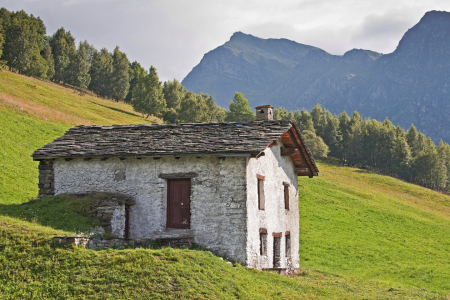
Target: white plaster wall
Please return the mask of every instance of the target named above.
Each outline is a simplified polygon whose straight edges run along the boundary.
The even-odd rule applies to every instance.
[[[282,157],[280,151],[281,139],[278,139],[278,145],[270,148],[266,148],[265,155],[258,158],[249,158],[247,165],[247,256],[248,266],[259,269],[266,268],[273,268],[273,232],[282,232],[281,245],[281,268],[299,268],[299,221],[298,198],[298,187],[297,176],[294,172],[294,164],[291,158],[286,156]],[[257,174],[265,177],[264,183],[265,201],[265,210],[259,210],[258,204],[257,181]],[[260,256],[260,243],[259,230],[261,227],[267,229],[267,256]],[[291,242],[291,258],[289,262],[285,255],[285,232],[290,230]],[[290,199],[289,210],[285,210],[284,199],[284,189],[283,182],[289,183]]]
[[[117,158],[110,158],[105,161],[94,159],[87,161],[76,159],[69,161],[59,159],[54,162],[55,182],[55,194],[95,192],[103,192],[120,193],[133,196],[137,203],[131,207],[130,216],[130,238],[147,238],[166,229],[167,180],[159,178],[160,173],[178,173],[195,172],[199,175],[191,179],[191,229],[196,243],[221,255],[245,264],[247,256],[246,249],[246,181],[246,158],[240,157],[219,158],[215,157],[182,157],[178,159],[167,157],[156,160],[152,158],[139,159],[129,158],[122,161]]]

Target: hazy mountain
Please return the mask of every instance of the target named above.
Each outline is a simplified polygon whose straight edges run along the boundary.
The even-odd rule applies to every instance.
[[[450,70],[450,13],[446,12],[432,11],[425,14],[418,24],[407,31],[394,52],[385,55],[369,50],[353,49],[340,56],[332,55],[318,48],[283,39],[262,39],[239,32],[235,33],[228,42],[204,55],[203,59],[186,77],[182,83],[188,90],[207,93],[213,96],[218,104],[227,108],[236,90],[242,92],[250,101],[252,106],[267,104],[284,107],[290,110],[305,108],[309,110],[318,103],[334,113],[339,113],[345,110],[350,114],[355,110],[364,115],[381,120],[387,117],[394,123],[407,128],[413,123],[423,132],[437,141],[441,138],[450,143]]]

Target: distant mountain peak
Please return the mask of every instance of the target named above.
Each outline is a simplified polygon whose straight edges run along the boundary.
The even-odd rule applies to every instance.
[[[240,31],[233,33],[229,41],[206,54],[201,61],[186,77],[182,83],[187,89],[197,93],[202,92],[213,96],[217,104],[227,108],[236,91],[243,93],[253,106],[270,103],[291,110],[305,108],[309,110],[319,103],[333,113],[357,111],[365,116],[382,120],[387,117],[394,123],[408,129],[412,122],[424,133],[437,141],[441,138],[450,143],[450,90],[447,85],[450,75],[450,13],[443,11],[430,11],[425,14],[418,23],[406,32],[393,53],[383,55],[374,51],[362,49],[353,49],[340,56],[330,54],[319,48],[302,44],[286,39],[263,39]]]

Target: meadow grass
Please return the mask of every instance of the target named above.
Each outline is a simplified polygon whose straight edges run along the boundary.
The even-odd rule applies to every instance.
[[[138,124],[154,122],[162,123],[160,119],[151,116],[149,120],[142,118],[142,116],[134,111],[131,105],[123,103],[96,97],[86,94],[82,95],[72,89],[49,81],[45,81],[10,72],[5,70],[0,73],[0,100],[3,104],[15,107],[26,112],[31,116],[47,121],[47,120],[69,125],[90,125],[95,124],[102,125],[125,124]]]
[[[301,265],[334,274],[343,274],[364,279],[376,279],[392,285],[400,284],[433,290],[450,291],[450,197],[446,195],[385,176],[362,170],[321,162],[320,167],[325,176],[310,180],[300,179],[300,245]]]
[[[450,299],[450,229],[449,196],[391,178],[362,170],[337,165],[330,161],[319,161],[318,165],[324,177],[299,178],[300,234],[300,259],[301,271],[299,275],[284,277],[272,272],[249,270],[235,263],[231,266],[208,251],[185,249],[114,249],[97,251],[74,247],[57,247],[51,243],[51,237],[57,235],[71,235],[88,231],[96,223],[83,214],[84,206],[68,196],[46,198],[21,205],[37,196],[37,164],[29,157],[33,151],[61,135],[80,119],[95,123],[109,124],[142,123],[142,117],[121,112],[129,109],[114,106],[124,104],[102,99],[93,99],[102,105],[88,103],[86,95],[81,97],[68,88],[3,71],[0,75],[0,299],[174,299],[367,299]],[[71,97],[87,102],[76,108],[70,106]],[[57,112],[62,113],[52,119],[47,117]],[[37,89],[36,95],[26,89]],[[61,105],[52,98],[60,97]]]

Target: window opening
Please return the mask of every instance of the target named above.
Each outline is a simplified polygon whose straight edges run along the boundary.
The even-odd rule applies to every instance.
[[[273,246],[273,267],[276,268],[280,268],[281,266],[281,244],[281,237],[274,237]]]
[[[130,205],[125,205],[125,223],[124,238],[129,238],[130,236]]]
[[[260,237],[260,255],[262,256],[266,256],[267,254],[267,230],[263,228],[261,228],[259,229]]]
[[[289,210],[289,184],[285,182],[283,182],[284,190],[284,199],[285,209],[288,210]]]
[[[291,241],[290,234],[286,234],[288,235],[285,235],[285,256],[286,258],[290,258],[291,256]]]
[[[264,185],[264,181],[265,177],[260,175],[257,175],[257,181],[258,187],[257,185],[258,191],[258,206],[259,210],[264,210],[265,208],[265,202]]]
[[[260,255],[262,256],[266,256],[267,254],[267,234],[263,233],[260,233]]]

